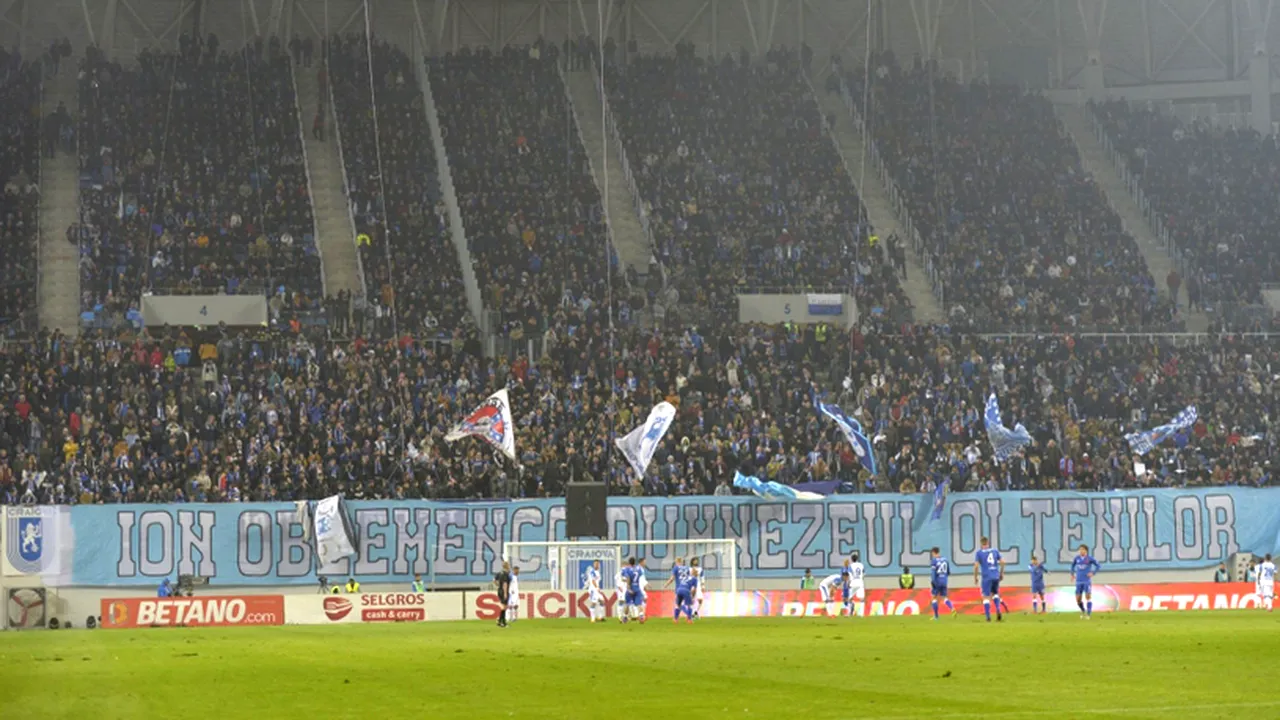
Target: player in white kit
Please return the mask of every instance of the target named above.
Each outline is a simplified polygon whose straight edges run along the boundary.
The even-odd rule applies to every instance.
[[[1273,611],[1274,591],[1276,568],[1271,555],[1267,553],[1263,562],[1258,565],[1255,583],[1255,591],[1262,602],[1262,607],[1269,611]]]
[[[508,598],[507,619],[508,623],[512,622],[518,617],[519,609],[519,589],[518,585],[519,579],[519,569],[516,565],[511,568],[511,577],[509,594]]]
[[[605,604],[605,598],[601,588],[600,563],[597,559],[585,573],[583,586],[588,593],[588,600],[589,618],[591,623],[604,620]]]
[[[641,622],[643,623],[647,616],[646,610],[647,606],[647,593],[648,589],[647,570],[644,559],[640,557],[638,566],[639,578],[639,593],[638,615]]]
[[[842,572],[830,575],[824,578],[819,584],[820,595],[828,616],[837,617],[841,614],[840,603],[844,581],[847,581],[847,574]]]
[[[626,597],[628,590],[628,581],[624,578],[621,567],[615,574],[615,615],[619,622],[624,622],[626,615]]]
[[[704,583],[702,579],[703,571],[699,559],[696,557],[691,559],[690,566],[691,573],[697,580],[694,593],[692,608],[692,615],[696,620],[699,616],[701,607],[704,599],[703,588]]]
[[[848,592],[846,596],[851,604],[850,613],[854,618],[862,615],[865,596],[865,569],[860,560],[859,553],[855,551],[845,563],[842,572],[848,573]]]

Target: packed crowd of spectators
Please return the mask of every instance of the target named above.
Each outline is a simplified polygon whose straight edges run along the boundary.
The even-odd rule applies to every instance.
[[[141,293],[209,293],[268,292],[283,295],[291,307],[308,308],[320,302],[322,283],[289,61],[278,40],[258,41],[234,53],[221,52],[215,35],[206,39],[183,35],[178,53],[141,52],[135,69],[110,61],[91,47],[83,63],[80,81],[82,193],[80,222],[68,236],[81,247],[82,308],[120,312],[135,306]]]
[[[331,38],[327,44],[328,68],[321,76],[332,85],[351,205],[360,239],[359,250],[366,280],[368,307],[356,311],[370,322],[409,333],[447,336],[470,329],[458,256],[450,240],[447,213],[440,192],[436,171],[437,163],[426,118],[425,107],[411,59],[401,50],[380,40],[373,43],[371,76],[368,42],[362,34]]]
[[[867,243],[874,230],[866,224],[858,195],[824,126],[822,115],[801,72],[800,59],[782,50],[762,58],[726,56],[722,59],[698,57],[691,46],[681,46],[674,56],[636,57],[606,72],[610,103],[652,225],[661,260],[687,280],[680,291],[692,293],[703,305],[734,307],[734,294],[741,290],[794,289],[856,291],[863,312],[909,319],[909,304],[880,249]]]
[[[1264,341],[1227,338],[1213,345],[1115,344],[1063,335],[1001,343],[921,328],[903,336],[735,325],[713,333],[624,330],[615,338],[617,353],[607,352],[608,336],[594,327],[556,338],[540,362],[487,360],[461,339],[440,344],[402,337],[337,343],[303,333],[170,331],[160,336],[48,336],[0,347],[0,501],[85,502],[292,499],[344,492],[350,497],[443,498],[558,496],[567,481],[604,478],[631,495],[725,494],[737,468],[786,483],[822,482],[829,491],[927,492],[946,479],[954,490],[1063,489],[1272,483],[1279,386],[1268,368],[1280,364],[1280,348]],[[444,443],[446,431],[495,388],[511,388],[518,463],[506,462],[478,439]],[[666,398],[680,409],[644,481],[635,483],[609,439],[639,423],[652,404]],[[980,416],[987,391],[998,391],[1007,423],[1024,422],[1037,443],[1004,465],[993,465]],[[815,387],[861,419],[873,439],[882,472],[869,477],[833,425],[811,407]],[[1149,471],[1138,475],[1121,433],[1164,423],[1186,404],[1198,404],[1200,421],[1144,458]]]
[[[1111,220],[1044,111],[1026,98],[987,88],[935,87],[941,155],[987,170],[954,177],[926,154],[917,120],[902,113],[920,99],[906,90],[876,87],[883,145],[915,190],[945,199],[937,226],[936,265],[961,261],[959,246],[973,248],[969,270],[955,269],[948,285],[973,294],[951,327],[882,322],[910,312],[889,262],[870,242],[859,204],[791,60],[779,53],[752,67],[738,59],[705,64],[683,48],[678,59],[637,58],[610,92],[669,264],[695,267],[703,300],[714,304],[739,286],[817,280],[855,284],[865,309],[862,324],[848,332],[828,325],[609,325],[599,288],[606,268],[596,198],[549,47],[444,57],[430,71],[481,281],[512,322],[508,332],[537,341],[540,352],[486,358],[466,317],[460,274],[433,172],[435,160],[412,65],[398,49],[375,43],[372,78],[364,38],[333,38],[321,48],[321,79],[332,84],[374,318],[393,311],[398,322],[362,323],[351,340],[332,339],[322,328],[87,331],[75,339],[48,333],[0,345],[0,504],[292,500],[342,492],[352,498],[559,497],[566,482],[597,479],[631,495],[728,494],[735,470],[787,483],[818,483],[823,491],[921,493],[949,480],[952,490],[1077,489],[1272,483],[1280,393],[1280,347],[1262,338],[1230,337],[1187,347],[1165,340],[1118,343],[1063,332],[1003,341],[960,333],[983,317],[1014,327],[1122,323],[1158,306],[1132,292],[1110,318],[1066,306],[1111,282],[1151,290],[1121,249],[1101,246]],[[158,252],[166,273],[215,252],[169,250],[162,237],[219,225],[230,235],[264,215],[288,226],[292,177],[281,124],[259,123],[254,108],[292,100],[278,85],[248,91],[241,112],[219,109],[211,117],[244,121],[244,140],[195,142],[190,166],[165,159],[165,97],[201,88],[223,99],[235,82],[268,77],[280,47],[251,48],[238,72],[215,45],[187,40],[179,56],[145,56],[137,72],[88,56],[82,88],[88,190],[82,213],[93,302],[144,290]],[[476,438],[447,444],[443,436],[462,417],[500,386],[511,390],[518,461],[510,463]],[[637,481],[612,443],[663,399],[679,408],[645,478]],[[1025,423],[1036,442],[1006,464],[993,464],[981,415],[990,391],[998,392],[1007,424]],[[815,395],[839,404],[868,428],[881,472],[870,476],[834,425],[812,408]],[[1164,423],[1187,404],[1198,405],[1200,421],[1136,463],[1122,434]],[[278,148],[272,163],[236,160],[246,193],[215,170],[240,146]],[[984,281],[1018,287],[1004,307],[977,293]],[[211,134],[218,126],[182,113],[168,122]],[[977,119],[1014,128],[1005,142],[976,127]],[[1034,128],[1048,132],[1039,155],[1030,154]],[[919,73],[885,69],[918,89]],[[246,267],[219,254],[218,272]],[[1117,295],[1097,294],[1093,304],[1121,302]]]
[[[1151,107],[1131,106],[1123,99],[1090,105],[1092,112],[1138,179],[1148,200],[1190,268],[1187,284],[1190,303],[1197,307],[1220,308],[1226,305],[1261,304],[1260,285],[1280,279],[1280,250],[1273,241],[1280,229],[1280,209],[1275,201],[1280,194],[1280,147],[1273,136],[1264,137],[1252,129],[1217,129],[1198,123],[1188,125]]]
[[[1082,329],[1117,330],[1168,330],[1180,327],[1171,301],[1162,300],[1137,245],[1090,176],[1082,170],[1076,150],[1046,98],[1009,86],[958,83],[924,62],[903,68],[888,54],[872,58],[872,73],[860,69],[843,75],[853,97],[863,97],[865,76],[873,82],[870,129],[893,178],[905,193],[909,211],[923,239],[926,264],[937,271],[953,325],[994,332]]]
[[[499,52],[467,49],[438,58],[431,65],[431,83],[477,278],[485,289],[486,307],[501,312],[503,331],[527,336],[547,329],[559,307],[586,309],[608,306],[607,275],[618,267],[609,254],[600,197],[558,69],[559,46],[540,43],[529,47],[509,47]]]
[[[21,55],[0,50],[0,325],[31,317],[36,305],[37,259],[38,255],[39,165],[41,123],[40,95],[41,69],[39,65],[24,62]]]

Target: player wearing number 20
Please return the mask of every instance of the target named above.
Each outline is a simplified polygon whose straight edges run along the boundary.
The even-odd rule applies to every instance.
[[[1076,600],[1081,612],[1081,617],[1085,619],[1091,618],[1092,610],[1092,576],[1101,568],[1096,559],[1089,555],[1089,549],[1087,545],[1081,545],[1077,556],[1073,559],[1070,571],[1075,580]]]
[[[1004,562],[999,550],[991,547],[988,537],[981,537],[981,548],[977,552],[975,557],[974,572],[975,582],[981,577],[981,592],[983,600],[983,606],[987,622],[991,621],[991,609],[994,601],[998,621],[1002,621],[1003,615],[1001,611],[1001,599],[999,595],[999,586],[1004,574]]]
[[[953,615],[957,614],[954,605],[948,596],[949,590],[949,581],[950,569],[949,560],[941,556],[939,547],[932,547],[931,552],[931,603],[934,621],[939,618],[939,604],[941,598]]]

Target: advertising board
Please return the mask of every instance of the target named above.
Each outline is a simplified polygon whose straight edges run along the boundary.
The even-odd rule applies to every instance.
[[[589,593],[582,591],[529,591],[518,593],[519,605],[518,618],[527,619],[588,618],[589,612],[587,604]],[[503,607],[495,592],[467,593],[467,619],[496,620]],[[613,616],[615,600],[613,593],[606,593],[604,597],[606,604],[606,616]]]
[[[1251,583],[1191,583],[1112,585],[1094,583],[1092,595],[1093,612],[1249,609],[1260,607],[1261,603]],[[702,617],[807,617],[827,615],[827,608],[817,590],[776,590],[772,591],[739,591],[736,600],[728,593],[708,593],[701,608]],[[931,597],[928,589],[899,590],[889,589],[868,589],[862,611],[865,616],[892,615],[914,615],[931,613]],[[975,587],[956,587],[948,594],[958,614],[979,615],[984,613],[980,591]],[[1050,612],[1078,612],[1074,586],[1052,586],[1046,589],[1045,599]],[[1012,613],[1031,613],[1033,597],[1027,587],[1001,589],[1000,596]],[[674,594],[668,591],[649,592],[646,613],[650,616],[670,617],[674,611]]]
[[[383,592],[329,595],[293,595],[285,597],[285,623],[290,624],[338,624],[361,623],[414,622],[440,619],[461,619],[462,593]]]
[[[213,627],[283,625],[285,616],[284,598],[279,595],[249,595],[245,596],[219,596],[151,598],[105,598],[101,600],[102,628],[170,627],[189,626]]]

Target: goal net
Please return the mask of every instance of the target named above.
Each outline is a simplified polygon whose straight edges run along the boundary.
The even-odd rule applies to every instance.
[[[671,576],[671,568],[679,557],[688,565],[695,557],[702,568],[703,590],[708,593],[735,593],[738,589],[736,541],[729,539],[700,539],[693,540],[621,541],[507,542],[503,549],[503,559],[519,569],[520,590],[557,590],[568,591],[585,589],[586,572],[596,560],[600,562],[601,582],[605,591],[612,593],[615,575],[631,557],[645,560],[650,591],[660,590]]]

